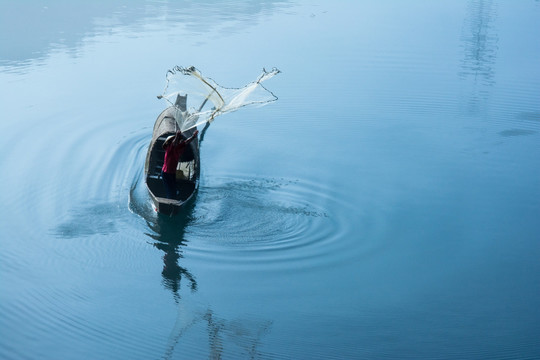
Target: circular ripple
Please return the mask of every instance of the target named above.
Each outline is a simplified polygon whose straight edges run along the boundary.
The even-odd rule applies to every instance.
[[[317,184],[301,180],[222,177],[211,181],[200,188],[198,199],[189,224],[186,230],[192,240],[185,251],[211,263],[248,264],[275,264],[307,267],[320,266],[328,262],[341,261],[350,256],[359,247],[353,234],[360,215],[349,202],[343,201],[346,197],[321,184]]]

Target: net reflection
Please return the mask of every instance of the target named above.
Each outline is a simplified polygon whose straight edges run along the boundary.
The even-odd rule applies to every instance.
[[[229,339],[233,341],[238,348],[238,353],[251,359],[259,358],[265,355],[259,348],[261,344],[261,339],[271,330],[272,322],[259,319],[255,319],[245,318],[237,320],[229,320],[221,318],[214,313],[210,308],[203,316],[203,320],[205,321],[208,335],[209,349],[209,359],[221,359]]]

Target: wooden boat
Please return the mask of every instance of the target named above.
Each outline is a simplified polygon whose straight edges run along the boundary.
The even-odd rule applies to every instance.
[[[198,187],[200,168],[199,145],[198,138],[195,138],[186,148],[179,160],[176,173],[176,182],[178,193],[176,198],[170,199],[166,197],[165,188],[161,175],[161,170],[163,165],[165,152],[162,146],[167,137],[175,134],[182,124],[188,114],[186,108],[186,96],[178,96],[175,105],[167,108],[158,116],[154,125],[152,138],[148,150],[145,165],[145,180],[152,201],[157,212],[162,214],[171,215],[175,214],[187,203],[194,197]],[[194,128],[183,132],[184,139],[190,137],[197,128]]]

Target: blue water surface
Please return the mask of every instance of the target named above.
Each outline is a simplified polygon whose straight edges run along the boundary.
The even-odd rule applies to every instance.
[[[540,41],[540,2],[535,0],[383,1],[114,1],[91,2],[29,1],[0,3],[0,334],[0,359],[540,359]],[[176,218],[156,215],[144,184],[143,166],[155,119],[167,104],[155,97],[162,92],[168,68],[193,65],[225,87],[240,87],[256,78],[263,67],[283,71],[265,84],[280,100],[262,108],[247,108],[216,118],[201,145],[201,179],[196,199]]]

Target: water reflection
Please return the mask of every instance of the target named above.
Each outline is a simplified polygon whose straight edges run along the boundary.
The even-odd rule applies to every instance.
[[[173,23],[181,23],[188,27],[191,33],[206,33],[227,24],[228,33],[235,27],[230,24],[231,20],[239,24],[239,28],[255,24],[257,18],[268,14],[286,5],[288,1],[253,1],[247,2],[191,1],[173,1],[175,2],[144,0],[112,0],[96,4],[92,2],[82,2],[6,1],[0,2],[0,34],[17,34],[17,36],[0,36],[0,65],[20,65],[30,60],[45,58],[52,50],[60,48],[67,49],[75,56],[78,47],[90,37],[101,35],[111,35],[117,32],[119,27],[132,32],[141,30],[148,31],[148,25],[156,26],[161,24],[161,29],[165,29]],[[17,15],[24,14],[24,21]]]
[[[491,0],[471,0],[468,6],[468,15],[464,22],[464,29],[462,37],[464,57],[462,61],[462,76],[471,79],[476,83],[480,83],[486,85],[494,85],[494,65],[496,60],[498,47],[498,37],[494,30],[492,23],[496,15],[496,10]]]
[[[183,209],[184,212],[174,217],[166,217],[159,214],[154,222],[146,220],[148,227],[154,232],[147,235],[156,241],[153,246],[164,252],[163,259],[164,264],[162,272],[163,282],[164,286],[172,291],[176,301],[178,302],[180,298],[181,283],[183,278],[188,281],[188,285],[192,292],[197,291],[197,284],[195,276],[187,269],[180,265],[179,261],[183,258],[183,247],[187,246],[188,242],[184,237],[186,228],[189,224],[191,220],[191,214],[193,210],[193,202],[189,202],[188,208]]]
[[[480,103],[486,98],[489,93],[488,88],[492,87],[495,83],[495,72],[494,68],[497,56],[498,44],[498,36],[493,26],[493,23],[496,16],[496,7],[491,0],[472,0],[468,3],[467,16],[464,21],[463,29],[461,38],[463,51],[463,57],[461,63],[461,68],[460,77],[465,80],[470,81],[473,88],[471,93],[467,95],[468,111],[472,113],[477,113],[480,107]]]
[[[263,337],[270,332],[273,322],[250,317],[228,320],[220,316],[210,308],[200,311],[190,308],[188,304],[181,302],[178,306],[178,315],[174,326],[171,332],[166,350],[162,358],[167,359],[178,358],[174,354],[182,350],[182,355],[188,357],[185,350],[194,344],[179,346],[184,338],[192,332],[207,333],[208,359],[220,359],[226,356],[232,358],[248,358],[252,359],[264,357],[266,358],[270,355],[263,353],[260,349]],[[204,348],[197,346],[197,354],[204,352]]]
[[[225,344],[229,344],[230,339],[237,346],[236,350],[227,345],[227,353],[232,352],[249,355],[249,358],[255,358],[261,355],[259,348],[262,337],[269,332],[272,322],[255,318],[247,317],[236,320],[229,320],[220,316],[209,306],[202,309],[193,308],[189,300],[183,300],[180,295],[182,280],[186,280],[191,293],[195,293],[198,288],[196,277],[186,268],[180,264],[183,257],[183,248],[189,245],[185,237],[186,229],[194,220],[192,215],[195,202],[190,202],[187,207],[181,213],[174,217],[158,216],[153,221],[146,219],[147,226],[154,232],[147,235],[154,240],[153,246],[164,252],[162,278],[164,287],[172,291],[177,307],[178,312],[175,324],[171,331],[168,344],[163,359],[173,358],[178,346],[188,331],[197,326],[203,327],[208,336],[208,350],[210,359],[220,359],[225,353]]]

